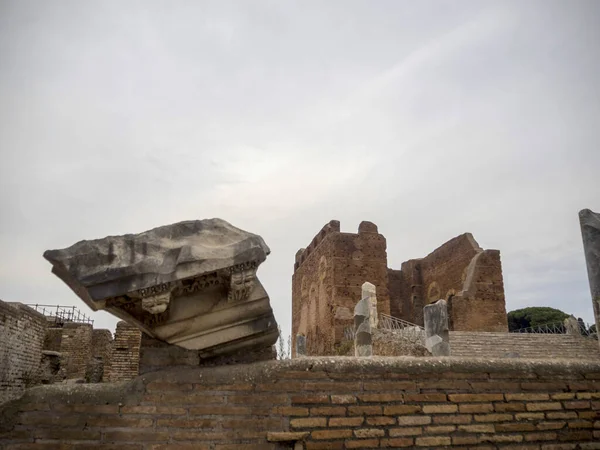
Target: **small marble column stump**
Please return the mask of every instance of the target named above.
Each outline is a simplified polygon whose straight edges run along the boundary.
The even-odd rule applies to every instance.
[[[356,305],[354,311],[354,317],[355,335],[354,340],[355,356],[372,356],[373,352],[372,347],[372,339],[370,319],[371,304],[369,296],[366,298],[362,298]]]
[[[306,336],[302,335],[303,334],[300,334],[296,335],[296,357],[301,357],[306,356]]]

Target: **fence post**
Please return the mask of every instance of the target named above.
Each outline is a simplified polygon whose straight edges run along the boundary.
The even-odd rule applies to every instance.
[[[361,299],[356,305],[354,311],[354,316],[355,334],[354,338],[355,356],[372,356],[373,352],[372,347],[372,339],[370,319],[371,304],[369,296]]]

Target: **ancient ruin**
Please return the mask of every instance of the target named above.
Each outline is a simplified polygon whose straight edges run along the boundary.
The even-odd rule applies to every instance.
[[[483,250],[469,232],[452,239],[425,257],[404,262],[400,270],[388,269],[386,239],[372,222],[361,222],[357,234],[341,232],[339,221],[330,221],[315,237],[306,249],[300,249],[296,254],[292,284],[292,336],[303,335],[307,338],[307,355],[335,354],[334,349],[342,342],[345,330],[352,326],[354,308],[361,295],[361,287],[364,282],[372,283],[377,289],[377,315],[389,315],[423,327],[423,307],[440,299],[447,301],[450,331],[493,332],[504,332],[508,331],[500,254],[499,250]]]
[[[600,213],[595,213],[588,209],[584,209],[579,212],[579,216],[583,241],[584,250],[589,281],[592,299],[596,326],[596,330],[600,330]]]
[[[256,276],[256,269],[266,258],[270,251],[261,237],[239,229],[220,219],[181,222],[160,227],[135,235],[111,236],[101,239],[79,242],[66,249],[45,251],[44,257],[54,265],[52,271],[59,277],[93,310],[105,310],[137,327],[150,337],[191,350],[197,350],[202,358],[209,358],[238,351],[259,349],[272,346],[278,338],[278,331],[267,293]]]

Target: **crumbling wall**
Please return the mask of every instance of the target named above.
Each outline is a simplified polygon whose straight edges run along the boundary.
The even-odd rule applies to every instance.
[[[377,298],[378,312],[388,314],[390,310],[387,263],[386,239],[378,233],[377,226],[369,222],[362,222],[357,233],[340,233],[339,221],[331,221],[317,235],[306,249],[299,251],[296,256],[295,270],[292,281],[292,324],[293,350],[295,350],[295,338],[298,333],[307,336],[307,355],[322,355],[333,354],[335,346],[342,341],[344,329],[353,325],[353,308],[361,297],[361,286],[366,280],[377,287]]]
[[[391,310],[396,312],[398,318],[423,326],[422,307],[441,299],[447,300],[448,305],[450,328],[454,330],[467,331],[508,331],[500,254],[498,250],[482,250],[470,233],[465,233],[450,240],[422,259],[409,260],[402,264],[400,271],[389,270]]]
[[[37,384],[46,328],[46,320],[43,315],[20,303],[8,303],[0,300],[0,403],[18,397],[28,387]]]
[[[116,328],[114,340],[112,344],[110,357],[108,363],[104,368],[104,380],[110,382],[130,380],[136,377],[139,373],[140,351],[141,338],[142,332],[135,326],[123,321],[119,321]]]
[[[92,353],[86,371],[86,382],[97,383],[102,382],[104,378],[105,367],[108,363],[112,350],[112,333],[106,329],[94,329],[92,332]]]
[[[36,387],[19,400],[0,407],[0,447],[7,443],[9,448],[113,448],[132,450],[178,448],[226,450],[290,449],[296,443],[305,450],[368,448],[486,448],[551,450],[552,449],[597,449],[600,438],[600,362],[572,362],[456,359],[452,358],[306,358],[294,360],[221,367],[163,371],[145,375],[125,384],[60,386],[56,385]]]

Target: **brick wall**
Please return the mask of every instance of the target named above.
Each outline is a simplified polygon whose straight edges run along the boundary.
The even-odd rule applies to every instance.
[[[470,332],[450,331],[450,344],[452,356],[495,358],[508,357],[517,357],[529,359],[546,358],[587,359],[600,360],[600,349],[597,339],[565,334],[501,333],[485,332]]]
[[[104,381],[114,382],[134,379],[139,373],[140,349],[141,338],[142,332],[136,327],[124,321],[117,322],[114,340],[112,344],[111,353],[108,363],[104,368]]]
[[[61,371],[66,379],[84,379],[86,375],[86,369],[92,357],[92,342],[93,328],[91,324],[75,323],[68,322],[63,325],[62,332],[60,353],[62,354],[61,359]]]
[[[390,308],[388,289],[388,278],[386,240],[377,230],[377,226],[369,222],[362,222],[359,226],[358,233],[341,233],[338,221],[330,221],[315,237],[307,248],[298,252],[296,256],[295,269],[292,281],[292,348],[295,349],[295,335],[304,334],[307,338],[307,355],[321,355],[334,354],[336,345],[342,340],[344,328],[353,326],[353,313],[354,307],[361,297],[361,285],[367,281],[373,283],[377,289],[378,312],[389,314]]]
[[[18,397],[26,387],[36,383],[41,361],[41,354],[44,342],[46,325],[46,320],[43,315],[26,306],[19,303],[7,303],[0,300],[0,403]]]
[[[34,388],[21,398],[0,408],[0,445],[9,450],[66,448],[70,450],[98,448],[134,450],[247,450],[292,448],[294,441],[307,450],[367,448],[456,448],[556,450],[600,448],[600,362],[573,362],[494,360],[447,358],[340,358],[326,357],[222,367],[163,371],[145,375],[124,385],[44,386]]]

